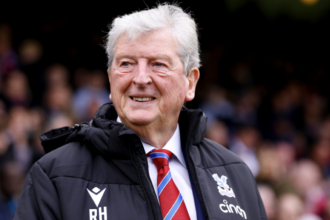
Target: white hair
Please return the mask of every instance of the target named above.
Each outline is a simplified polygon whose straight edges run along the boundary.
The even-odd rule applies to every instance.
[[[107,37],[107,41],[105,47],[108,58],[108,68],[111,69],[111,65],[114,58],[114,52],[115,46],[120,36],[126,33],[128,40],[134,40],[144,35],[158,30],[165,29],[171,34],[178,45],[178,53],[184,66],[185,74],[188,75],[191,69],[200,67],[199,46],[197,32],[197,26],[195,22],[189,14],[184,12],[180,7],[172,5],[164,4],[165,5],[160,5],[156,8],[141,11],[115,18],[110,27],[110,30]]]

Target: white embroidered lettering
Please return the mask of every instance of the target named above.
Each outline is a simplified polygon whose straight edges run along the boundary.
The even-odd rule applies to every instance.
[[[100,206],[99,209],[99,220],[107,220],[107,207],[103,207],[103,212],[102,213],[102,209]],[[102,219],[102,216],[104,216],[104,219]]]
[[[234,211],[235,209],[235,213],[239,215],[243,218],[247,219],[247,217],[245,211],[237,205],[238,206],[236,206],[232,204],[228,204],[227,200],[223,200],[223,204],[219,204],[219,206],[220,210],[224,213],[234,213],[233,209]],[[226,208],[228,209],[225,209]]]
[[[90,216],[89,220],[97,220],[97,209],[89,209],[89,218]]]
[[[238,206],[237,205],[237,209],[235,210],[237,214],[239,214],[246,219],[247,219],[245,211]]]
[[[226,206],[224,204],[220,204],[219,206],[222,212],[227,213],[228,213],[228,210],[224,210],[221,208]]]
[[[233,207],[236,212],[236,207],[232,204],[229,205],[231,212],[232,213],[233,213],[233,209],[232,209]]]

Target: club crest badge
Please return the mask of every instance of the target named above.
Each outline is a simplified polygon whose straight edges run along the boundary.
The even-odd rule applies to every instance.
[[[229,187],[228,183],[227,185],[227,180],[228,178],[226,176],[222,175],[220,179],[218,175],[219,174],[213,174],[212,176],[217,183],[218,185],[217,189],[218,188],[220,194],[224,196],[232,197],[236,197],[235,196],[233,189]]]

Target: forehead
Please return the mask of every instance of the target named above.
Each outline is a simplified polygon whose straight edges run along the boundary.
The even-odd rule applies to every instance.
[[[151,32],[143,35],[132,37],[126,34],[120,36],[115,46],[115,57],[124,54],[142,56],[149,56],[162,55],[160,54],[172,56],[174,55],[178,55],[178,47],[176,42],[171,34],[166,30],[159,30],[157,31]]]

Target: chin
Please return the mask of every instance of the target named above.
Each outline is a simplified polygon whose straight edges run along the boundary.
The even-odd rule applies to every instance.
[[[127,121],[132,124],[135,125],[146,125],[151,123],[152,122],[152,118],[148,117],[144,116],[146,115],[142,116],[135,115],[131,117],[127,117]]]

